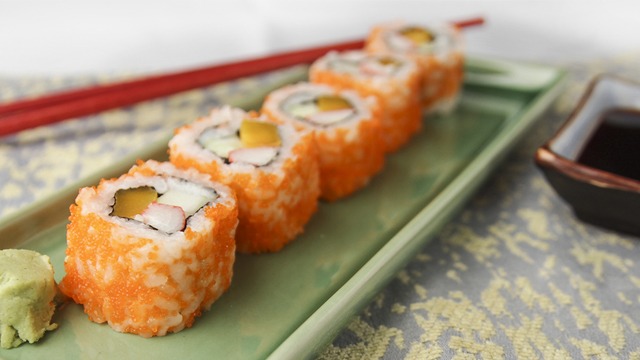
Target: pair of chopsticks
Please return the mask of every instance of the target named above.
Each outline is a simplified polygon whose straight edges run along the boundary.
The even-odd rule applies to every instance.
[[[26,99],[0,105],[0,137],[24,130],[54,123],[68,119],[94,114],[107,110],[131,105],[145,101],[227,81],[302,64],[309,64],[330,51],[340,51],[360,49],[365,45],[362,39],[289,52],[285,52],[268,56],[191,70],[147,77],[139,79],[60,92],[33,99]],[[483,24],[483,18],[473,18],[468,20],[453,22],[454,26],[462,28]]]

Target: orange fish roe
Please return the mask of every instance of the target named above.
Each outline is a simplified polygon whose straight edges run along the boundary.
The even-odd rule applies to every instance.
[[[352,89],[358,92],[363,97],[374,96],[378,101],[382,112],[381,119],[381,131],[386,152],[394,152],[407,143],[422,127],[422,110],[420,104],[420,74],[414,62],[398,55],[379,56],[358,51],[349,51],[341,53],[330,53],[313,63],[309,71],[309,77],[312,82],[326,84],[339,89]],[[367,67],[361,65],[365,62],[386,62],[391,56],[393,59],[392,64],[398,64],[398,71],[391,71],[387,74],[367,71]],[[356,72],[338,70],[332,63],[346,61],[358,63]]]
[[[317,209],[318,198],[320,193],[317,151],[312,133],[298,133],[291,127],[278,126],[282,139],[282,145],[277,156],[270,164],[263,166],[229,163],[198,144],[198,138],[206,129],[217,126],[237,128],[242,120],[252,116],[239,109],[224,107],[212,110],[211,114],[179,129],[169,144],[170,162],[181,168],[192,168],[210,176],[214,180],[226,184],[234,190],[238,197],[239,213],[239,223],[236,235],[237,251],[244,253],[276,252],[302,232],[305,226]]]
[[[60,285],[61,291],[83,306],[90,319],[98,323],[106,322],[117,331],[136,334],[144,337],[161,336],[192,326],[195,319],[230,287],[235,256],[234,236],[238,220],[235,196],[227,187],[218,184],[214,187],[219,197],[188,219],[185,231],[168,234],[146,227],[137,221],[110,216],[108,203],[119,186],[135,178],[144,183],[146,178],[167,171],[169,176],[177,176],[181,173],[167,163],[148,162],[133,168],[131,172],[116,179],[101,181],[98,186],[81,189],[76,201],[70,208],[65,265],[66,274]]]
[[[291,123],[299,130],[314,131],[318,152],[320,171],[321,198],[330,201],[334,201],[349,195],[368,184],[372,176],[379,172],[383,167],[384,163],[385,147],[382,141],[380,122],[381,112],[375,97],[362,98],[355,92],[346,90],[340,91],[325,85],[303,83],[285,87],[272,92],[265,100],[261,111],[276,123]],[[333,96],[350,101],[353,105],[351,118],[331,125],[325,126],[306,120],[297,118],[283,109],[283,105],[291,98],[300,94],[307,97]]]
[[[369,53],[384,54],[396,53],[408,56],[416,62],[420,69],[421,75],[421,103],[425,112],[449,112],[455,107],[462,86],[464,69],[464,57],[460,30],[456,27],[445,25],[440,25],[429,29],[425,28],[413,27],[432,34],[428,37],[431,43],[421,48],[411,40],[403,37],[401,33],[410,27],[403,23],[393,23],[374,27],[367,38],[365,48]]]
[[[372,176],[380,171],[384,164],[384,147],[381,141],[379,121],[360,122],[357,132],[359,136],[357,140],[351,138],[347,129],[337,129],[333,135],[321,132],[315,134],[319,150],[322,149],[319,154],[321,175],[321,190],[322,196],[325,200],[334,201],[349,195],[368,184]],[[339,149],[343,152],[337,151]]]
[[[422,90],[422,107],[428,112],[447,112],[451,111],[457,102],[463,81],[464,68],[464,59],[462,53],[453,53],[444,61],[436,57],[418,56],[414,57],[417,63],[421,68],[423,75]]]

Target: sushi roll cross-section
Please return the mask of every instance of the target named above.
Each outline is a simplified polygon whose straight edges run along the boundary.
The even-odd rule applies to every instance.
[[[127,173],[116,179],[102,180],[98,186],[82,188],[70,209],[71,213],[67,229],[66,274],[60,285],[62,292],[83,306],[90,319],[99,323],[106,322],[117,331],[137,334],[144,337],[161,336],[190,327],[197,316],[210,307],[230,286],[235,255],[235,233],[238,222],[236,196],[227,186],[210,181],[207,177],[194,171],[179,170],[170,163],[150,161],[138,163]]]
[[[224,106],[213,110],[209,115],[179,129],[169,143],[170,161],[180,168],[193,168],[215,180],[230,186],[237,194],[239,207],[239,222],[236,241],[238,251],[245,253],[275,252],[297,237],[316,210],[320,191],[317,151],[312,132],[297,132],[292,125],[274,123],[254,113],[248,113],[240,109]]]
[[[425,113],[446,113],[451,111],[457,103],[462,84],[464,59],[462,35],[460,29],[452,25],[444,24],[436,24],[429,27],[402,22],[394,22],[374,27],[367,38],[365,47],[368,52],[379,54],[400,54],[408,56],[416,62],[420,69],[421,75],[421,102]]]
[[[344,52],[331,52],[315,61],[311,66],[309,72],[310,82],[329,85],[337,89],[347,89],[356,91],[363,97],[375,96],[381,109],[381,126],[382,140],[386,152],[392,152],[397,150],[408,142],[422,127],[422,110],[420,104],[420,75],[417,65],[410,59],[401,55],[389,54],[381,55],[367,53],[363,51],[348,51]]]
[[[339,90],[323,84],[299,83],[275,90],[266,98],[261,111],[275,122],[292,124],[297,129],[304,131],[313,131],[318,149],[320,172],[321,196],[324,200],[334,201],[347,196],[366,185],[374,175],[380,171],[384,165],[385,147],[382,137],[380,120],[381,112],[375,96],[363,97],[353,90]]]

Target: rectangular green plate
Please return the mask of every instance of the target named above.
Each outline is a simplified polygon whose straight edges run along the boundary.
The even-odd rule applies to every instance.
[[[337,333],[455,213],[489,175],[499,162],[556,97],[567,74],[561,69],[535,65],[536,80],[529,83],[529,65],[512,62],[472,59],[467,61],[469,75],[459,107],[450,115],[425,118],[425,128],[404,148],[388,157],[385,168],[365,189],[346,199],[332,204],[323,203],[301,236],[279,253],[253,256],[238,255],[232,287],[189,329],[163,337],[147,339],[135,335],[116,333],[109,326],[90,322],[79,305],[70,304],[59,309],[53,318],[60,328],[48,334],[38,343],[0,351],[0,359],[62,358],[67,359],[106,358],[155,359],[198,358],[250,359],[273,358],[299,359],[312,356],[330,341]],[[0,248],[20,247],[34,249],[51,257],[58,281],[63,277],[68,209],[80,187],[95,184],[101,177],[114,177],[126,171],[136,159],[166,159],[167,138],[55,194],[0,222]],[[255,107],[259,100],[233,102],[238,106]],[[288,81],[304,80],[304,71],[296,71]]]

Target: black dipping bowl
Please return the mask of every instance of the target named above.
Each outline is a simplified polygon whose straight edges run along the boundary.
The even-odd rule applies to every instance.
[[[640,236],[640,84],[614,76],[604,75],[594,79],[572,113],[556,134],[536,150],[535,161],[553,188],[572,208],[578,218],[595,225]]]

